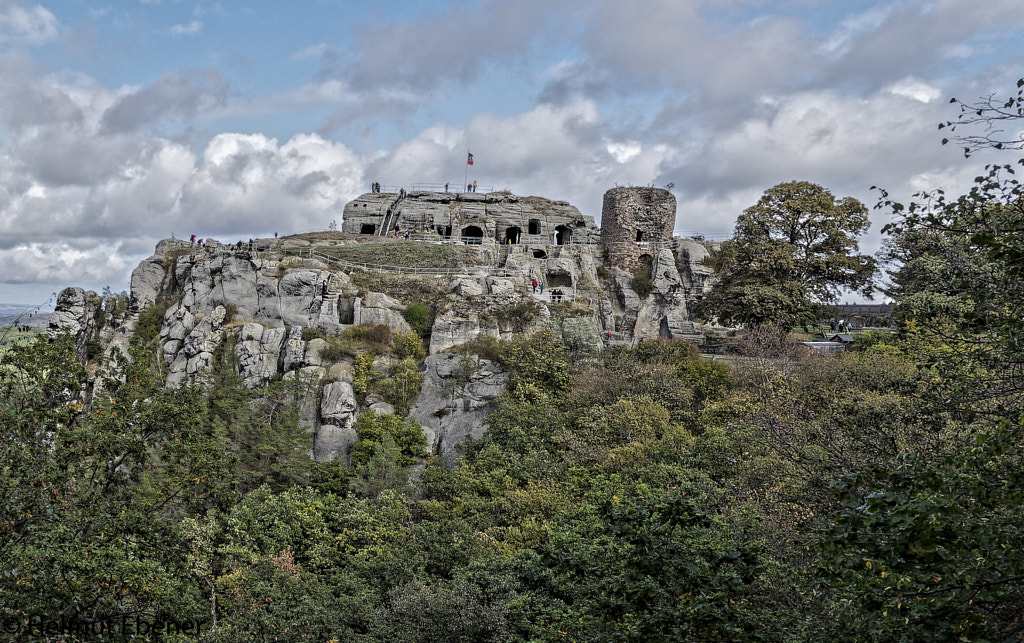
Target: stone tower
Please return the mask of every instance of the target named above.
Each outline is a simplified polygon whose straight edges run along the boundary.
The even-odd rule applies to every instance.
[[[602,244],[607,248],[610,264],[633,273],[645,264],[650,265],[650,259],[643,261],[642,255],[656,256],[662,244],[671,241],[675,223],[676,199],[668,190],[650,187],[621,187],[609,190],[604,194],[601,227]]]

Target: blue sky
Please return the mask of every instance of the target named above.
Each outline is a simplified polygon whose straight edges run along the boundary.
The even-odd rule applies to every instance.
[[[131,270],[163,237],[197,235],[231,242],[248,237],[326,228],[372,180],[392,185],[463,180],[467,148],[477,158],[470,178],[498,189],[568,201],[598,219],[604,191],[617,185],[675,185],[678,232],[727,237],[739,213],[775,183],[807,179],[873,206],[872,185],[883,185],[900,198],[927,188],[964,189],[986,160],[940,146],[936,123],[956,116],[949,99],[1010,92],[1024,72],[1024,3],[1019,0],[490,0],[429,2],[116,0],[105,2],[0,0],[0,303],[38,304],[67,285],[127,290]],[[864,249],[877,250],[885,214],[878,212]]]

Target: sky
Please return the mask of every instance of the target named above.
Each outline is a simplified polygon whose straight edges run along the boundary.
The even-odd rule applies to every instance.
[[[198,1],[194,0],[0,0],[0,302],[39,306],[66,286],[127,291],[132,270],[163,238],[196,236],[226,241],[340,227],[344,205],[377,181],[395,188],[476,180],[482,187],[567,201],[599,222],[603,193],[616,186],[671,186],[677,201],[676,234],[728,238],[739,214],[772,185],[798,179],[821,184],[838,197],[854,196],[871,208],[878,200],[875,184],[902,200],[924,189],[966,190],[987,159],[942,144],[937,124],[958,115],[950,101],[1013,93],[1024,70],[1024,0],[395,0]],[[877,210],[861,250],[875,252],[890,214]]]

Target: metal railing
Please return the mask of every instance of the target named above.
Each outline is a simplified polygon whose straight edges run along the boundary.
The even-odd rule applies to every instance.
[[[414,183],[410,186],[402,185],[381,185],[381,189],[379,193],[371,190],[369,193],[385,195],[392,194],[398,195],[403,188],[407,193],[414,192],[458,193],[470,193],[474,192],[488,194],[496,191],[493,186],[487,186],[477,185],[475,191],[471,189],[467,189],[468,185],[462,185],[457,182],[450,182],[446,191],[444,183]],[[496,190],[503,193],[506,190]]]
[[[471,192],[482,193],[491,193],[495,191],[493,186],[485,186],[477,185],[475,190],[471,189],[467,189],[468,186],[457,183],[449,183],[446,190],[446,184],[426,183],[414,183],[408,191],[436,192],[437,193],[467,193]]]

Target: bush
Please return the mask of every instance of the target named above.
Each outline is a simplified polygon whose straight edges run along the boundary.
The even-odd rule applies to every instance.
[[[430,334],[432,325],[432,311],[427,305],[417,302],[413,302],[406,307],[403,316],[406,321],[420,337],[425,337]]]
[[[373,411],[367,411],[358,415],[355,425],[358,438],[352,450],[352,462],[354,466],[365,463],[373,456],[373,445],[382,443],[385,435],[393,439],[395,445],[401,452],[400,464],[405,467],[416,463],[416,458],[425,458],[427,454],[424,449],[426,438],[419,423],[412,419],[407,419],[400,415],[379,414]]]
[[[409,358],[420,359],[425,357],[425,351],[419,337],[414,333],[402,333],[393,335],[394,353],[401,358]]]
[[[631,287],[641,300],[646,299],[654,290],[654,285],[650,274],[641,272],[635,275],[631,282]]]
[[[452,347],[449,351],[464,355],[476,355],[483,359],[489,360],[493,362],[500,362],[502,351],[502,343],[499,339],[489,336],[480,335],[465,343]]]
[[[497,308],[482,316],[496,321],[503,325],[509,325],[517,333],[521,333],[538,317],[540,310],[538,304],[531,299],[525,299]]]
[[[326,344],[320,351],[321,358],[333,362],[337,362],[346,357],[353,357],[359,352],[355,342],[349,339],[341,337],[331,336],[325,338]]]
[[[386,354],[391,351],[392,335],[390,328],[386,325],[378,325],[374,326],[360,325],[345,330],[342,334],[342,338],[349,339],[360,342],[370,349],[380,354]]]
[[[392,366],[389,370],[388,378],[379,383],[380,392],[384,399],[395,408],[396,413],[403,415],[407,414],[412,404],[418,396],[423,384],[423,375],[420,371],[419,363],[414,358],[406,358],[401,362]]]
[[[306,327],[302,329],[301,337],[303,341],[307,342],[317,338],[322,338],[322,335],[319,329]]]
[[[147,343],[157,338],[162,326],[164,316],[169,306],[167,302],[162,302],[158,300],[156,303],[142,311],[139,316],[138,323],[135,330],[135,336],[144,342]]]

